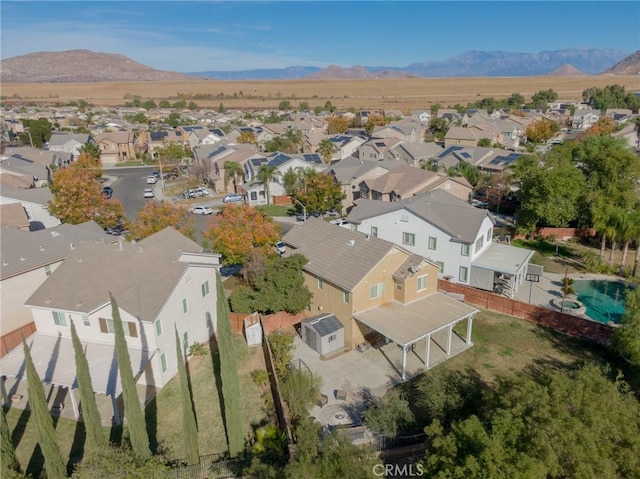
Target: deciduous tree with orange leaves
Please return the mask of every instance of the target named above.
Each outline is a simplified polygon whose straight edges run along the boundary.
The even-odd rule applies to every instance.
[[[194,222],[186,207],[177,205],[166,201],[158,202],[149,200],[139,212],[135,220],[131,225],[130,230],[131,233],[130,238],[134,240],[139,240],[147,237],[170,226],[189,238],[194,239],[195,235]]]
[[[271,219],[249,205],[228,205],[218,214],[211,219],[211,228],[203,233],[204,238],[212,242],[212,250],[222,255],[222,264],[242,264],[251,251],[255,249],[261,250],[267,255],[275,254],[274,245],[280,240],[280,226]]]

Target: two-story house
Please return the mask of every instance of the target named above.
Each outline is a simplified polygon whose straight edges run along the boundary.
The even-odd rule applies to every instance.
[[[355,157],[350,156],[331,165],[329,172],[341,186],[345,197],[342,202],[342,209],[347,212],[353,207],[355,200],[360,199],[360,184],[369,179],[373,179],[381,176],[389,171],[382,163],[365,161]]]
[[[359,200],[346,218],[355,230],[393,242],[416,254],[422,255],[437,264],[442,278],[490,291],[498,291],[513,298],[519,286],[524,282],[527,266],[534,251],[492,242],[494,223],[488,211],[476,208],[445,191],[439,189],[394,203],[369,200]]]
[[[136,155],[134,133],[131,131],[120,131],[111,133],[99,133],[95,138],[100,150],[100,159],[104,165],[111,165],[129,161],[135,159]]]
[[[92,140],[89,134],[73,134],[57,132],[53,132],[48,143],[48,149],[52,151],[68,153],[72,155],[75,160],[78,157],[82,148]]]
[[[386,152],[402,141],[396,138],[372,138],[357,148],[357,156],[366,161],[380,161],[384,159]]]
[[[52,394],[78,415],[78,405],[74,390],[76,383],[70,328],[72,320],[85,351],[95,391],[101,400],[111,401],[114,421],[120,422],[119,398],[121,389],[115,352],[114,327],[110,292],[116,300],[123,323],[131,362],[138,385],[150,388],[162,388],[177,372],[176,333],[180,341],[182,354],[186,354],[193,343],[206,343],[216,330],[217,275],[220,255],[204,252],[201,246],[171,228],[167,228],[134,244],[78,244],[64,261],[24,303],[32,310],[36,332],[27,339],[38,373],[43,381],[59,388],[58,394]],[[7,387],[26,392],[23,379],[23,348],[16,348],[2,359],[2,374]],[[112,419],[110,414],[103,421]]]
[[[599,120],[601,115],[601,111],[596,109],[579,109],[575,111],[571,121],[571,125],[573,129],[583,130],[587,130],[592,126]]]
[[[402,379],[405,379],[407,353],[418,344],[424,344],[424,365],[429,367],[432,336],[439,331],[446,331],[444,348],[448,356],[452,354],[452,341],[456,340],[465,347],[471,346],[471,321],[476,309],[457,300],[437,292],[437,266],[432,262],[397,245],[385,240],[330,224],[318,219],[312,218],[303,224],[294,226],[282,239],[288,247],[288,254],[302,253],[308,261],[303,268],[305,283],[313,295],[308,311],[334,314],[344,328],[345,347],[353,348],[366,342],[375,343],[381,340],[398,344],[403,349]],[[460,339],[452,333],[453,325],[468,318],[466,338]]]

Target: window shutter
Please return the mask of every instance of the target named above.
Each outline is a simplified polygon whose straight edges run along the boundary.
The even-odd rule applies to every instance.
[[[129,334],[130,337],[137,337],[137,331],[136,324],[132,322],[128,322]]]
[[[108,333],[108,331],[107,322],[105,318],[99,318],[100,330],[103,333]]]

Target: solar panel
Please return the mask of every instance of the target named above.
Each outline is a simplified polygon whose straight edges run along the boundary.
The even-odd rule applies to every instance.
[[[376,141],[375,146],[380,147],[385,147],[386,145],[386,143],[382,142],[377,142]]]
[[[472,158],[470,154],[467,152],[461,152],[460,155],[467,159],[471,159]]]
[[[304,154],[303,157],[307,162],[321,164],[322,160],[318,154]]]

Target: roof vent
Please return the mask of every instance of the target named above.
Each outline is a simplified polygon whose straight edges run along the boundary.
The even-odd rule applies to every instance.
[[[20,259],[20,261],[25,261],[25,257],[23,256],[21,256]]]
[[[355,244],[355,240],[352,239],[346,242],[347,247],[348,246],[354,246]]]
[[[45,251],[45,249],[43,245],[40,245],[40,251],[43,252]]]
[[[74,243],[70,243],[70,249],[73,250],[75,249]]]
[[[56,237],[60,236],[60,233],[56,231],[52,231],[51,234],[52,237]]]

